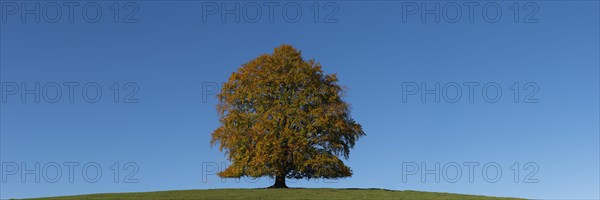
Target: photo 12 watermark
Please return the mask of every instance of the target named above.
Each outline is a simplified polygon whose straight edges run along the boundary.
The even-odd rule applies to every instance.
[[[242,1],[201,1],[201,16],[203,23],[211,22],[230,23],[256,23],[263,22],[274,23],[278,22],[291,23],[296,23],[305,20],[315,23],[340,23],[339,14],[340,8],[337,2],[329,1]]]
[[[502,165],[497,162],[413,162],[402,162],[401,171],[401,175],[402,183],[418,182],[419,183],[454,183],[463,182],[474,183],[478,182],[495,183],[508,180],[514,183],[538,183],[540,182],[536,175],[537,175],[540,169],[539,165],[535,162],[527,162],[523,163],[515,162],[508,165]]]
[[[10,183],[85,183],[96,183],[105,180],[114,183],[139,183],[138,177],[136,176],[140,169],[136,162],[125,162],[123,163],[115,162],[108,164],[101,164],[98,162],[68,162],[1,162],[1,181],[3,184]]]
[[[475,23],[483,22],[488,23],[497,23],[503,20],[507,20],[513,23],[523,23],[527,24],[540,22],[539,15],[540,6],[535,2],[513,1],[401,1],[401,19],[402,23],[414,22],[427,23],[458,23],[462,22]]]
[[[102,84],[98,82],[90,82],[68,81],[66,82],[2,82],[0,85],[0,99],[2,103],[18,102],[21,103],[57,103],[64,102],[73,103],[78,102],[93,103],[97,103],[104,99],[116,103],[124,103],[128,104],[135,103],[139,103],[138,95],[140,88],[136,82],[113,82],[109,84]]]
[[[96,23],[101,22],[124,23],[136,23],[140,22],[139,14],[140,8],[137,2],[131,1],[0,1],[0,21],[3,23],[11,22],[28,23],[59,23],[63,22],[72,23]]]
[[[477,102],[496,103],[501,102],[501,100],[510,101],[514,103],[539,103],[538,95],[540,88],[536,82],[513,82],[509,84],[502,84],[494,81],[484,82],[469,81],[467,82],[402,82],[401,89],[402,103],[418,102],[423,103],[455,103],[464,102],[473,103]]]

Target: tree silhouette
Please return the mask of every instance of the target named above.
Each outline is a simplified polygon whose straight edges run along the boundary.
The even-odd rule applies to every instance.
[[[360,137],[365,135],[360,125],[351,118],[349,105],[342,100],[343,91],[335,74],[325,75],[320,64],[311,59],[307,61],[303,60],[301,52],[289,45],[283,45],[274,49],[273,55],[264,54],[240,67],[223,86],[218,96],[219,101],[217,108],[219,114],[221,126],[212,133],[211,146],[218,144],[220,152],[224,150],[232,165],[217,174],[221,177],[230,178],[269,176],[276,179],[273,188],[286,188],[285,179],[339,178],[352,176],[352,171],[338,156],[348,159],[350,151]]]

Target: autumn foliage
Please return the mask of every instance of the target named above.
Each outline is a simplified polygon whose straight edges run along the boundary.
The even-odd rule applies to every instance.
[[[340,158],[348,159],[350,151],[360,137],[365,135],[360,125],[351,118],[349,105],[342,98],[343,91],[335,74],[324,74],[320,64],[311,59],[306,61],[301,57],[301,52],[289,45],[282,45],[274,50],[272,54],[264,54],[241,66],[224,84],[218,96],[219,102],[217,109],[219,114],[221,126],[212,133],[211,146],[218,144],[220,150],[225,152],[232,164],[218,175],[222,177],[237,178],[244,176],[255,177],[269,176],[275,178],[275,183],[272,187],[287,187],[284,179],[339,178],[352,176],[352,171]]]

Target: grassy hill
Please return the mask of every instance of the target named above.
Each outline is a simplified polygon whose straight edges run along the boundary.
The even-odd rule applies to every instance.
[[[429,200],[444,199],[478,200],[481,199],[512,199],[510,198],[503,198],[480,196],[430,192],[406,191],[398,191],[378,189],[313,189],[296,188],[292,189],[221,189],[199,190],[166,191],[154,192],[130,193],[117,193],[97,194],[73,196],[38,198],[45,200],[75,200],[84,199],[105,200],[126,199],[124,200],[135,199],[179,199],[184,200],[197,199],[201,200],[232,199],[252,199],[261,200],[265,199],[282,200],[301,199],[305,200],[322,199],[374,199],[383,200],[392,199],[396,200],[403,199],[425,199]]]

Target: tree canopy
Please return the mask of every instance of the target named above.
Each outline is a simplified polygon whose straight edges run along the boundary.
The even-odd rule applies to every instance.
[[[360,137],[365,135],[360,125],[351,118],[349,105],[343,100],[344,88],[339,85],[336,74],[324,74],[319,63],[311,59],[306,61],[301,57],[301,52],[289,45],[283,45],[274,49],[273,54],[264,54],[244,64],[224,83],[218,96],[219,101],[217,108],[221,125],[212,133],[211,146],[218,145],[220,151],[224,151],[231,163],[225,170],[219,172],[219,176],[228,178],[273,176],[276,182],[272,187],[287,187],[284,179],[339,178],[352,176],[352,171],[339,157],[348,159],[350,151]]]

